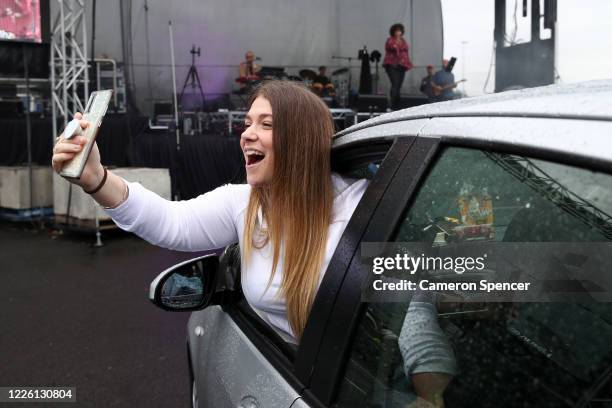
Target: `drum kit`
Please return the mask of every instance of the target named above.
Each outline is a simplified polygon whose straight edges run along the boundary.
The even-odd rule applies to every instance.
[[[331,72],[331,82],[326,85],[316,82],[318,75],[313,71],[309,69],[304,69],[299,71],[299,75],[303,82],[318,95],[325,99],[328,104],[335,106],[344,107],[348,107],[349,83],[349,68],[344,67]]]
[[[235,82],[241,85],[241,89],[236,93],[248,94],[258,84],[262,81],[269,79],[283,79],[302,83],[325,100],[328,104],[336,106],[344,107],[348,106],[348,100],[350,89],[350,73],[349,68],[345,67],[336,70],[331,73],[331,82],[326,85],[316,82],[318,76],[316,72],[310,69],[303,69],[298,72],[299,76],[289,75],[285,73],[283,68],[277,67],[267,67],[263,66],[259,74],[245,77],[236,77]]]

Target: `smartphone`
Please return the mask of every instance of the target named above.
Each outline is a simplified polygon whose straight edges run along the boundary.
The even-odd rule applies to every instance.
[[[94,143],[103,118],[106,113],[112,94],[112,90],[100,90],[92,93],[88,101],[82,118],[86,120],[91,124],[82,132],[80,136],[85,137],[87,141],[82,150],[76,154],[74,158],[66,162],[59,174],[64,177],[69,178],[80,178]]]

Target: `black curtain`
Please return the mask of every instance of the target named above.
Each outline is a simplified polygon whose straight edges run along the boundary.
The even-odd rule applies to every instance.
[[[9,166],[27,165],[28,161],[27,148],[26,123],[24,118],[19,119],[0,119],[0,165]],[[52,149],[52,130],[50,118],[35,118],[31,117],[32,149],[32,159],[33,163],[43,165],[50,165]]]
[[[179,194],[181,199],[189,199],[227,183],[240,183],[245,181],[243,156],[239,146],[239,138],[234,136],[218,135],[182,135],[181,140],[181,149],[177,152],[175,134],[168,132],[147,131],[138,135],[134,145],[134,166],[139,167],[169,168],[172,182],[172,195]]]

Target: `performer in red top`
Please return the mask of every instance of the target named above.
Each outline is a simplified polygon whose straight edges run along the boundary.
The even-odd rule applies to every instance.
[[[390,95],[392,109],[396,109],[399,107],[400,91],[406,71],[411,69],[413,65],[410,60],[408,52],[409,48],[407,43],[403,37],[405,31],[403,24],[397,23],[391,26],[389,32],[390,36],[387,40],[385,46],[386,53],[383,63],[391,84]]]

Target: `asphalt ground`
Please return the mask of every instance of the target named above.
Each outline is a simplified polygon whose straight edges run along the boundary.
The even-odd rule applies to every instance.
[[[76,387],[76,404],[36,403],[0,404],[0,408],[33,406],[98,407],[185,407],[190,405],[188,370],[186,355],[186,324],[190,313],[165,312],[155,307],[148,299],[149,284],[159,272],[180,261],[194,257],[197,253],[180,253],[155,247],[132,235],[121,231],[112,231],[103,233],[104,247],[93,248],[94,235],[73,233],[61,234],[49,229],[41,230],[30,224],[0,222],[0,387],[47,386]]]

